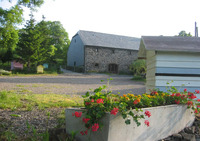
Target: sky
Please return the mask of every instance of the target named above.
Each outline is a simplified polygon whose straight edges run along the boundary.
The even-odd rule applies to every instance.
[[[200,0],[45,0],[45,3],[39,8],[37,13],[34,12],[35,18],[38,22],[42,20],[42,15],[45,16],[47,21],[60,21],[63,26],[68,34],[70,40],[79,30],[83,30],[127,36],[136,37],[140,38],[142,36],[172,36],[177,35],[180,31],[184,30],[188,33],[190,32],[194,37],[195,21],[200,28]],[[0,7],[7,8],[10,6],[8,0],[0,0]],[[27,9],[25,9],[24,14],[25,19],[29,20],[29,13]],[[11,0],[14,2],[17,0]]]

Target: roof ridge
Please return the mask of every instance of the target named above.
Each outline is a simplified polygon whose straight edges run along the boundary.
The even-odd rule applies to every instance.
[[[116,34],[106,33],[93,31],[81,30],[80,30],[76,33],[84,32],[93,33],[100,34],[111,35],[115,36],[128,37],[133,38],[140,39],[140,38],[129,36]]]

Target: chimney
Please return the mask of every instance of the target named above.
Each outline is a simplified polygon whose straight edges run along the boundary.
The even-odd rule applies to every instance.
[[[198,29],[196,21],[195,24],[195,37],[198,37]]]

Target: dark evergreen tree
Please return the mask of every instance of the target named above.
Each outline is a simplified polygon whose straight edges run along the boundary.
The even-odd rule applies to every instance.
[[[20,36],[18,45],[17,50],[17,54],[21,56],[21,57],[25,64],[26,62],[27,64],[27,65],[30,69],[31,65],[37,65],[38,61],[38,58],[39,50],[41,46],[42,38],[41,40],[41,35],[40,31],[37,30],[37,28],[35,28],[35,20],[32,14],[30,16],[30,20],[28,21],[27,22],[24,29],[20,30],[19,35]]]

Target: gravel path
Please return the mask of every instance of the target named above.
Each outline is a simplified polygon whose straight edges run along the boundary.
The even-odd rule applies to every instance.
[[[113,78],[112,82],[111,80],[109,89],[113,91],[115,94],[119,92],[122,94],[128,93],[141,94],[145,92],[145,87],[143,82],[136,82],[131,80],[132,76],[127,76],[115,75],[111,76],[102,74],[91,74],[89,75],[70,75],[48,76],[40,76],[22,77],[18,76],[14,77],[2,76],[0,78],[0,91],[3,90],[15,90],[20,93],[23,93],[30,92],[34,94],[46,94],[50,93],[59,94],[65,94],[76,95],[76,94],[80,95],[84,94],[90,89],[94,89],[102,85],[107,83],[107,79],[109,78]],[[105,80],[102,83],[101,80]]]

